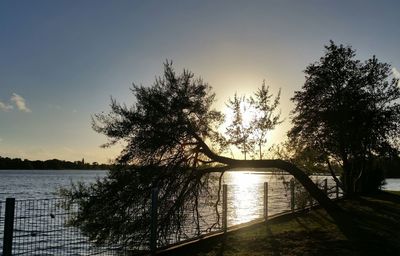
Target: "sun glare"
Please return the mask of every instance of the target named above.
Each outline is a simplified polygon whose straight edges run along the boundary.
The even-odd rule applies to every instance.
[[[252,106],[247,102],[242,102],[240,103],[240,107],[242,118],[243,126],[246,127],[250,127],[251,125],[252,120],[260,115],[254,107]],[[223,112],[225,116],[224,128],[228,127],[233,121],[234,119],[234,111],[226,105],[223,111]]]
[[[262,117],[262,113],[256,109],[253,105],[246,101],[242,101],[240,104],[240,110],[242,122],[240,128],[243,133],[242,136],[246,135],[248,139],[248,143],[259,142],[261,136],[268,142],[270,142],[271,136],[270,131],[261,134],[258,129],[253,129],[254,124],[253,121],[258,120]],[[228,129],[234,122],[235,118],[235,114],[233,109],[226,105],[223,111],[225,118],[224,122],[219,128],[219,132],[229,137],[228,133]],[[235,158],[244,156],[242,150],[235,146],[230,147],[231,156]],[[265,156],[266,149],[266,145],[263,143],[263,155]],[[257,151],[257,155],[253,151],[254,155],[252,156],[258,158],[259,154]],[[251,157],[250,154],[247,154],[248,157]]]
[[[235,172],[232,176],[232,182],[235,184],[237,184],[244,187],[248,186],[252,186],[254,184],[259,183],[259,177],[256,175],[251,173],[245,172]]]
[[[262,176],[253,173],[245,172],[231,172],[230,176],[232,184],[231,183],[228,189],[232,197],[231,214],[232,219],[231,220],[232,224],[237,224],[247,222],[253,219],[255,214],[257,214],[257,209],[259,209],[260,200],[257,191],[259,184],[262,184]]]

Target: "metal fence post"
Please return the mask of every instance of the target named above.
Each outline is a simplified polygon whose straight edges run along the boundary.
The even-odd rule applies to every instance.
[[[223,184],[223,199],[222,206],[223,204],[222,215],[222,227],[224,232],[228,231],[227,230],[227,209],[228,211],[227,202],[227,198],[228,188],[226,184]]]
[[[154,188],[152,189],[151,198],[151,226],[150,241],[150,245],[151,255],[155,255],[157,247],[157,218],[158,198],[158,188]]]
[[[325,195],[328,195],[328,181],[326,178],[324,181],[324,191]]]
[[[291,179],[290,182],[291,199],[291,210],[293,213],[295,206],[295,188],[294,179]]]
[[[264,182],[264,218],[266,222],[268,219],[268,182]]]
[[[340,198],[339,197],[339,187],[337,183],[336,184],[336,199]]]
[[[4,231],[3,244],[3,256],[11,256],[12,254],[13,231],[14,226],[14,222],[15,202],[15,198],[6,198],[5,215]]]

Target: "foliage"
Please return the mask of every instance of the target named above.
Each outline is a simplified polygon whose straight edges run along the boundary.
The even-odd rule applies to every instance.
[[[247,153],[253,151],[253,146],[250,142],[250,137],[252,133],[252,128],[249,122],[245,122],[244,117],[247,113],[245,113],[249,111],[246,107],[246,98],[243,96],[239,98],[235,92],[234,98],[228,100],[227,107],[232,111],[233,115],[232,120],[230,120],[230,123],[226,129],[226,134],[228,138],[228,142],[232,145],[236,146],[243,154],[245,160],[247,157]]]
[[[233,99],[229,100],[227,105],[233,114],[232,120],[226,130],[226,134],[228,138],[229,143],[236,146],[244,155],[245,160],[248,153],[252,153],[255,158],[263,159],[265,147],[264,146],[267,141],[267,134],[278,125],[284,121],[280,119],[281,112],[276,110],[279,105],[281,90],[273,100],[273,94],[270,93],[270,87],[266,85],[264,80],[262,86],[257,91],[254,96],[247,97],[243,96],[240,97],[235,94]]]
[[[211,87],[199,78],[194,78],[194,74],[186,70],[179,76],[175,73],[170,62],[165,62],[163,77],[158,77],[152,87],[146,87],[133,84],[132,92],[136,100],[136,104],[130,108],[125,105],[118,104],[113,98],[111,104],[111,112],[107,114],[103,113],[94,115],[93,126],[94,130],[107,136],[110,142],[103,146],[110,146],[122,140],[126,145],[118,159],[118,163],[129,163],[139,165],[155,165],[195,167],[199,164],[198,145],[195,137],[213,142],[217,142],[219,138],[215,130],[224,119],[221,113],[211,108],[215,96],[211,91]]]
[[[278,144],[273,145],[270,150],[274,158],[281,159],[291,162],[300,168],[306,173],[310,175],[317,173],[327,173],[327,168],[325,160],[321,153],[316,150],[312,148],[304,148],[302,144],[297,143],[297,141],[291,141],[285,141]]]
[[[208,188],[214,179],[209,179],[209,175],[201,176],[194,172],[187,171],[183,169],[163,170],[160,178],[160,170],[155,166],[137,169],[125,166],[115,166],[106,177],[91,185],[80,183],[76,184],[70,189],[61,189],[60,193],[63,197],[68,198],[68,207],[72,207],[78,203],[80,210],[70,221],[70,225],[79,226],[83,232],[90,240],[99,245],[106,244],[116,245],[135,249],[149,246],[151,219],[151,202],[152,184],[157,184],[159,191],[157,227],[159,245],[168,245],[168,239],[176,239],[185,233],[185,223],[192,221],[193,214],[199,214],[196,202],[200,201],[200,193],[204,199],[214,199]],[[201,230],[198,222],[191,223],[193,233],[199,234]],[[186,184],[181,184],[182,180]]]
[[[261,88],[258,89],[254,97],[250,97],[250,105],[254,107],[255,113],[251,122],[251,126],[253,127],[252,140],[257,147],[258,151],[259,159],[263,159],[263,146],[267,141],[267,133],[283,122],[280,118],[281,112],[276,111],[280,101],[281,90],[279,90],[277,96],[272,100],[273,95],[270,92],[270,87],[266,85],[264,80]]]
[[[211,196],[219,194],[215,192],[214,175],[208,174],[206,170],[212,166],[212,162],[200,150],[199,142],[208,141],[218,151],[224,147],[223,140],[216,131],[223,118],[222,114],[210,108],[214,100],[211,87],[185,69],[182,74],[177,75],[172,68],[172,63],[168,62],[164,66],[164,75],[157,78],[153,86],[148,87],[133,85],[132,92],[136,101],[135,105],[129,108],[111,99],[111,113],[101,113],[94,116],[93,127],[97,132],[105,134],[109,139],[105,147],[121,142],[126,146],[117,160],[118,165],[112,169],[109,176],[89,187],[79,186],[62,192],[63,196],[69,199],[70,205],[77,203],[81,210],[71,224],[78,226],[96,243],[116,243],[123,246],[131,247],[147,245],[149,234],[151,188],[159,188],[158,220],[158,229],[159,243],[164,244],[173,236],[179,237],[182,233],[184,223],[191,219],[194,232],[200,233],[200,219],[199,206],[204,198],[215,200],[212,204],[217,212],[218,200]],[[218,217],[213,225],[219,225]]]
[[[382,63],[374,56],[363,63],[355,58],[355,51],[349,46],[337,45],[331,41],[329,45],[325,47],[326,51],[324,56],[319,61],[308,66],[305,71],[306,81],[301,90],[296,92],[292,99],[296,105],[293,114],[293,127],[289,133],[290,139],[304,148],[316,149],[327,161],[334,161],[341,166],[344,172],[344,185],[347,193],[361,192],[363,188],[357,181],[365,172],[368,161],[377,156],[384,154],[391,145],[394,138],[399,135],[400,127],[400,106],[398,101],[400,97],[400,89],[397,85],[398,79],[390,79],[391,71],[390,64]]]

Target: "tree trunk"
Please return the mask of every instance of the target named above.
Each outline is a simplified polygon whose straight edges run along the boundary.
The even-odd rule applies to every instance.
[[[354,181],[352,172],[351,167],[350,169],[348,165],[346,169],[344,165],[343,167],[344,175],[344,193],[346,197],[351,197],[355,194],[354,187]]]
[[[282,160],[238,160],[222,156],[215,154],[202,140],[198,140],[202,148],[201,151],[208,157],[214,161],[223,164],[228,165],[225,167],[232,168],[275,168],[280,169],[286,171],[294,176],[304,187],[310,194],[314,198],[328,211],[339,211],[340,209],[333,201],[329,199],[327,195],[321,190],[317,186],[303,171],[293,164],[289,162]]]
[[[332,167],[329,160],[327,159],[326,161],[328,166],[329,172],[330,170],[331,175],[338,186],[343,190],[344,190],[343,184],[337,177],[333,169],[332,168]]]
[[[286,171],[292,175],[297,179],[310,194],[314,198],[319,202],[321,206],[325,208],[328,211],[334,211],[339,210],[339,207],[331,200],[328,197],[324,192],[317,187],[317,186],[303,171],[293,164],[286,161],[280,160],[235,160],[231,159],[230,161],[222,162],[233,168],[275,168],[280,169]]]

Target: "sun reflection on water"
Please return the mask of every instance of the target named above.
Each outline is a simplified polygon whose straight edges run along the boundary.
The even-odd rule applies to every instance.
[[[249,172],[230,172],[225,180],[228,184],[228,225],[234,225],[254,220],[255,216],[262,218],[262,215],[263,194],[259,192],[263,185],[263,182],[266,181],[266,176],[253,173]]]
[[[268,181],[268,214],[272,215],[290,210],[290,193],[288,183],[294,176],[284,172],[256,171],[252,172],[250,171],[235,170],[224,173],[224,182],[228,186],[227,202],[228,210],[227,208],[228,227],[262,218],[264,217],[264,183]],[[333,188],[335,184],[333,180],[328,176],[311,176],[312,181],[321,183],[321,180],[328,179],[328,186]]]

